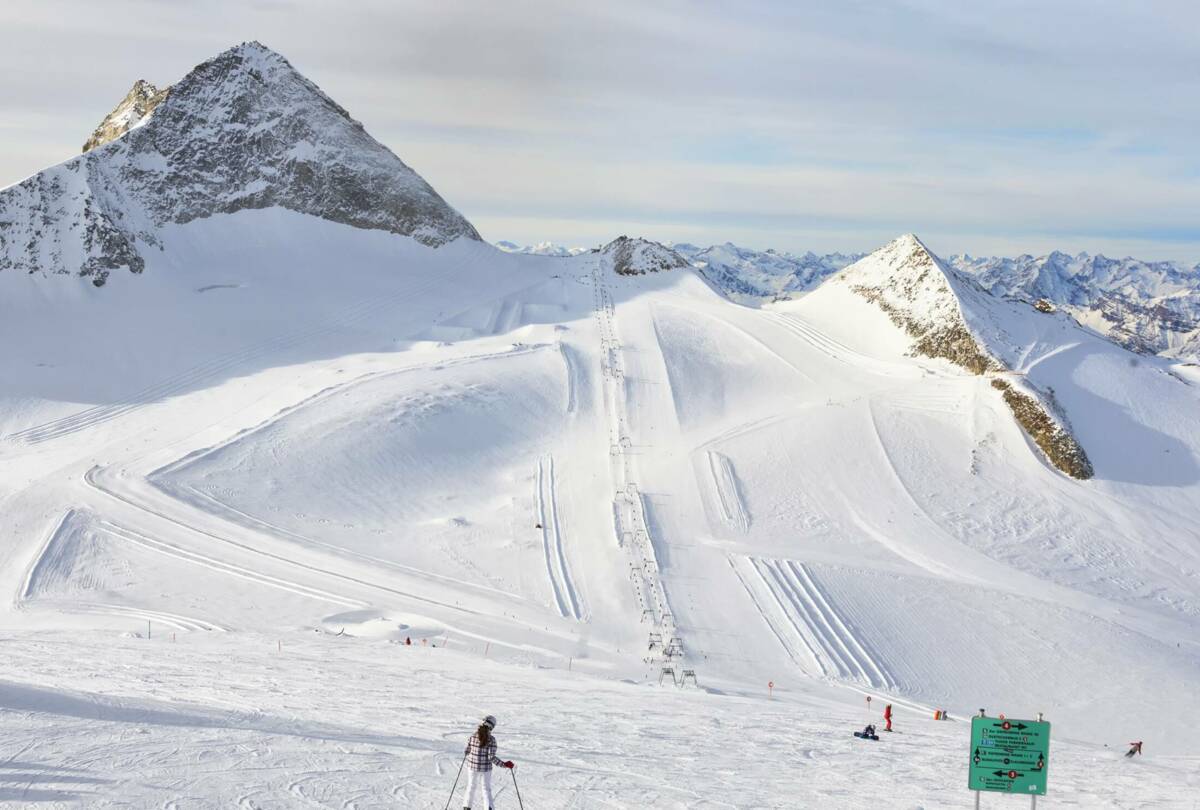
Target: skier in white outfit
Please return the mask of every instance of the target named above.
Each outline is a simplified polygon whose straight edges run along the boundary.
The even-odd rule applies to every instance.
[[[470,810],[480,787],[488,810],[492,810],[492,770],[494,765],[511,769],[515,767],[513,762],[499,759],[496,754],[497,744],[495,737],[491,733],[496,724],[496,719],[489,714],[483,721],[469,741],[464,753],[469,771],[466,799],[463,810]]]

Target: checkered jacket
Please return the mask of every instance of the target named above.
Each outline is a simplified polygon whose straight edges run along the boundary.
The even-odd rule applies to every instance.
[[[494,765],[503,765],[503,761],[496,756],[497,746],[496,738],[492,735],[486,745],[481,745],[477,734],[471,737],[465,752],[469,769],[473,771],[491,771]]]

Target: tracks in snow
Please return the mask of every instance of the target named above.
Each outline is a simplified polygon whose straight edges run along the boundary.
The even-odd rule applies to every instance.
[[[110,615],[142,619],[148,622],[161,624],[182,632],[200,631],[211,632],[227,632],[227,628],[212,622],[204,621],[172,613],[125,606],[97,603],[72,603],[71,610],[89,614]]]
[[[536,475],[536,503],[547,571],[558,612],[563,617],[582,621],[583,615],[578,596],[572,580],[564,552],[558,512],[554,459],[552,454],[538,460]]]
[[[805,565],[796,561],[749,557],[739,561],[746,575],[738,574],[763,617],[792,658],[804,669],[803,659],[813,663],[825,677],[856,682],[882,690],[898,689],[898,682],[886,665],[855,632]]]
[[[891,377],[921,377],[919,368],[903,363],[892,362],[864,354],[838,341],[813,327],[798,317],[780,312],[766,312],[765,316],[814,348],[838,362],[876,374]]]
[[[718,502],[723,520],[736,531],[743,534],[749,529],[750,516],[741,493],[741,489],[731,461],[728,457],[718,452],[710,450],[706,452],[709,471],[718,496]]]
[[[163,541],[154,539],[135,531],[104,521],[99,521],[98,526],[108,534],[147,549],[184,562],[195,564],[208,569],[270,587],[345,607],[361,609],[369,607],[369,603],[345,597],[288,580],[262,573]]]

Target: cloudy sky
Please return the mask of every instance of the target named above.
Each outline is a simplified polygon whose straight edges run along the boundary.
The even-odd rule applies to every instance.
[[[591,245],[621,233],[703,243],[730,240],[753,247],[821,251],[870,249],[905,231],[915,231],[939,253],[1038,253],[1053,248],[1200,262],[1200,4],[1193,0],[888,0],[689,2],[454,2],[274,0],[105,0],[6,0],[0,7],[0,187],[71,156],[137,77],[169,85],[207,57],[243,40],[256,39],[281,52],[427,179],[489,238]]]

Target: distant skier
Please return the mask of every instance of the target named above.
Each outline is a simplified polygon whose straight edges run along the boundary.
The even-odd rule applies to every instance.
[[[883,717],[886,722],[885,731],[890,732],[892,731],[892,704],[887,704],[884,711]]]
[[[1131,747],[1125,755],[1128,759],[1136,755],[1142,755],[1142,741],[1130,742]]]
[[[496,754],[497,742],[491,732],[497,723],[495,717],[488,715],[483,721],[469,741],[464,753],[469,771],[469,779],[464,810],[469,810],[480,787],[488,810],[492,810],[493,799],[492,792],[492,769],[494,765],[511,769],[515,767],[513,762],[499,759]]]

